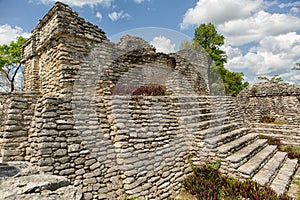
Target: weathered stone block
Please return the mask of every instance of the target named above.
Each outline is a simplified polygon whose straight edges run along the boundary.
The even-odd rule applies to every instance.
[[[54,152],[54,157],[59,157],[67,155],[67,150],[65,149],[59,149]]]
[[[74,152],[78,152],[80,149],[80,144],[70,144],[72,145],[68,145],[68,152],[71,152],[69,153]]]
[[[59,174],[60,175],[66,175],[73,174],[75,171],[76,170],[72,168],[70,169],[65,169],[60,171]]]

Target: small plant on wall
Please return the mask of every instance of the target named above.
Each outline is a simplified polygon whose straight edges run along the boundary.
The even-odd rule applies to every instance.
[[[165,86],[157,84],[149,84],[142,86],[138,88],[132,92],[132,97],[133,95],[138,96],[163,96],[167,95],[167,91]]]
[[[163,96],[167,95],[167,91],[165,86],[157,84],[148,84],[143,86],[142,86],[138,88],[131,93],[131,96],[135,96],[135,100],[137,104],[139,101],[139,97],[142,96]]]

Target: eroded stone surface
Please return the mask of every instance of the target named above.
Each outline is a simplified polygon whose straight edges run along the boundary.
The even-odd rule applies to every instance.
[[[10,173],[6,173],[7,176],[0,177],[0,199],[7,200],[13,200],[17,199],[19,200],[23,199],[34,200],[39,200],[43,199],[48,200],[59,200],[57,199],[66,200],[79,200],[83,199],[83,195],[82,190],[71,185],[67,178],[60,176],[42,174],[38,172],[36,168],[32,167],[30,164],[23,162],[12,162],[8,164],[1,163],[1,165],[9,166],[13,168],[18,169],[19,173],[14,176],[10,176]],[[2,175],[9,171],[0,168]]]

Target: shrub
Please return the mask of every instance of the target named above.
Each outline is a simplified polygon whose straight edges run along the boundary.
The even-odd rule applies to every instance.
[[[166,87],[162,85],[156,84],[150,84],[143,86],[137,89],[132,92],[132,95],[136,95],[136,96],[140,95],[147,96],[162,96],[167,95]]]
[[[268,144],[272,145],[276,145],[278,149],[278,150],[282,151],[287,152],[288,158],[293,159],[298,159],[298,163],[300,163],[300,148],[298,147],[287,145],[283,145],[278,138],[271,137],[269,136],[265,136],[261,135],[260,138],[265,139],[267,139]]]
[[[192,165],[193,173],[186,178],[183,182],[183,187],[193,195],[197,196],[197,199],[205,200],[207,199],[211,200],[226,199],[240,199],[263,200],[290,200],[292,199],[285,194],[281,195],[277,195],[270,187],[266,186],[261,186],[256,182],[249,179],[242,182],[228,176],[222,175],[219,170],[220,162],[218,162],[214,165],[209,164],[197,168]]]

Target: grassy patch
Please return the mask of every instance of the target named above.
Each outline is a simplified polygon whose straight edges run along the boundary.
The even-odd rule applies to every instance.
[[[220,162],[219,162],[214,165],[210,165],[210,164],[199,167],[194,167],[192,164],[193,173],[187,177],[183,182],[184,189],[201,200],[217,200],[221,199],[228,200],[238,200],[242,199],[261,200],[293,200],[285,194],[281,195],[277,195],[270,187],[266,186],[261,186],[256,182],[249,179],[244,181],[238,181],[237,179],[227,176],[221,174],[219,170]]]
[[[297,184],[298,189],[297,194],[297,200],[300,200],[300,179],[298,178],[293,181],[293,182],[296,186]]]

